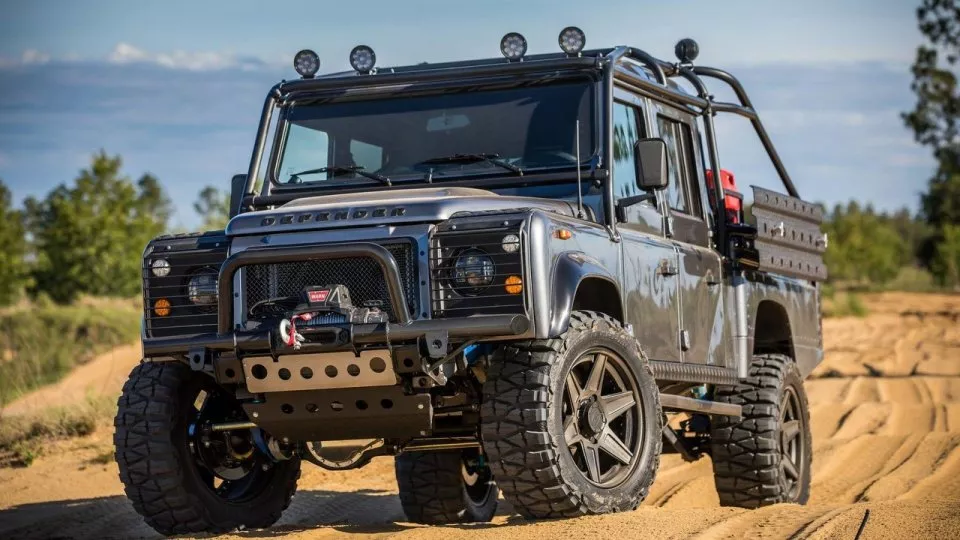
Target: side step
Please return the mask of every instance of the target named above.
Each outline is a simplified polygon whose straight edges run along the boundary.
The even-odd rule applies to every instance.
[[[740,418],[742,415],[742,407],[739,405],[712,401],[661,393],[660,398],[661,407],[665,409],[678,410],[703,413],[711,415],[728,416]]]

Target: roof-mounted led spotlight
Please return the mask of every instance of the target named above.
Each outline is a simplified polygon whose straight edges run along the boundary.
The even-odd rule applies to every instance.
[[[558,39],[560,47],[566,54],[571,56],[578,55],[583,49],[585,45],[585,35],[583,31],[577,27],[573,26],[565,27],[560,33]]]
[[[675,48],[675,54],[682,64],[690,64],[698,57],[699,51],[699,46],[696,41],[690,38],[685,38],[678,42]]]
[[[514,32],[510,32],[503,36],[500,43],[500,50],[504,57],[511,61],[518,61],[522,59],[527,50],[527,41],[521,34]]]
[[[376,55],[371,47],[364,45],[359,45],[352,49],[349,56],[351,66],[358,72],[363,73],[370,73],[374,68],[376,61]]]
[[[301,77],[305,79],[312,79],[318,71],[320,66],[320,60],[317,54],[313,50],[305,49],[300,51],[295,55],[294,62],[294,68]]]

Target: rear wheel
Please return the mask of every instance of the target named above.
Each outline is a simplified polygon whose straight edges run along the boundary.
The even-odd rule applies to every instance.
[[[772,354],[754,356],[748,379],[737,386],[718,388],[715,400],[742,405],[743,418],[714,417],[711,438],[711,450],[716,486],[722,505],[753,508],[786,502],[805,504],[809,497],[812,449],[807,400],[800,374],[795,363],[788,356]]]
[[[644,499],[654,479],[659,461],[662,419],[658,390],[646,359],[634,338],[614,319],[595,312],[573,312],[568,331],[558,339],[514,344],[503,347],[493,360],[484,390],[482,410],[482,434],[486,453],[505,497],[526,517],[559,517],[632,510]]]
[[[125,385],[118,404],[114,439],[121,480],[134,507],[151,527],[165,535],[208,532],[221,533],[242,527],[263,528],[275,523],[294,495],[300,471],[299,457],[274,464],[255,448],[250,430],[208,433],[202,428],[206,424],[244,419],[243,413],[233,396],[219,388],[208,376],[197,373],[178,363],[143,363],[134,368]]]
[[[402,508],[410,522],[434,524],[465,522],[489,522],[496,512],[499,491],[489,468],[485,466],[478,450],[462,451],[426,452],[407,452],[395,457],[395,468]]]

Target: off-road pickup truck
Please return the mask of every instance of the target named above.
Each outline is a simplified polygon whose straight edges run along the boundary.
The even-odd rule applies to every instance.
[[[689,38],[678,43],[676,64],[627,46],[583,51],[584,33],[572,26],[559,35],[559,53],[527,55],[524,36],[511,32],[501,40],[502,58],[378,69],[373,49],[360,45],[350,53],[352,72],[318,76],[319,58],[312,50],[298,52],[294,63],[301,79],[276,84],[266,97],[248,171],[232,178],[231,219],[224,231],[158,237],[143,255],[143,358],[124,387],[116,420],[116,458],[127,495],[150,526],[165,534],[268,527],[292,501],[303,460],[331,469],[359,468],[376,456],[394,456],[400,501],[411,522],[490,521],[501,493],[520,514],[534,519],[633,510],[647,496],[663,452],[711,457],[721,503],[744,507],[808,500],[811,442],[803,379],[822,359],[818,282],[825,278],[820,208],[801,200],[742,85],[726,71],[694,65],[698,46]],[[718,157],[713,118],[723,112],[751,121],[787,194],[754,187],[750,212]],[[704,80],[727,84],[740,103],[716,101]]]

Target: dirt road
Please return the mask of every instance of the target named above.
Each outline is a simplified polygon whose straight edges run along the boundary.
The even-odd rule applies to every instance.
[[[306,464],[298,495],[280,524],[271,530],[238,532],[237,537],[345,538],[358,536],[414,538],[631,538],[640,536],[658,538],[854,538],[863,524],[862,538],[954,538],[960,536],[960,297],[889,294],[866,299],[872,314],[865,319],[832,319],[824,322],[826,359],[806,385],[810,397],[814,446],[812,495],[809,506],[779,505],[755,511],[719,507],[708,458],[688,465],[674,456],[665,456],[656,482],[645,504],[636,512],[571,520],[533,523],[522,520],[503,502],[493,524],[430,528],[404,523],[396,493],[391,459],[377,459],[362,471],[331,473]],[[156,537],[125,501],[110,454],[110,428],[105,428],[90,437],[58,444],[28,469],[0,469],[0,537]],[[101,378],[101,391],[112,391]],[[135,350],[125,361],[136,362]],[[68,379],[60,391],[72,388]]]

